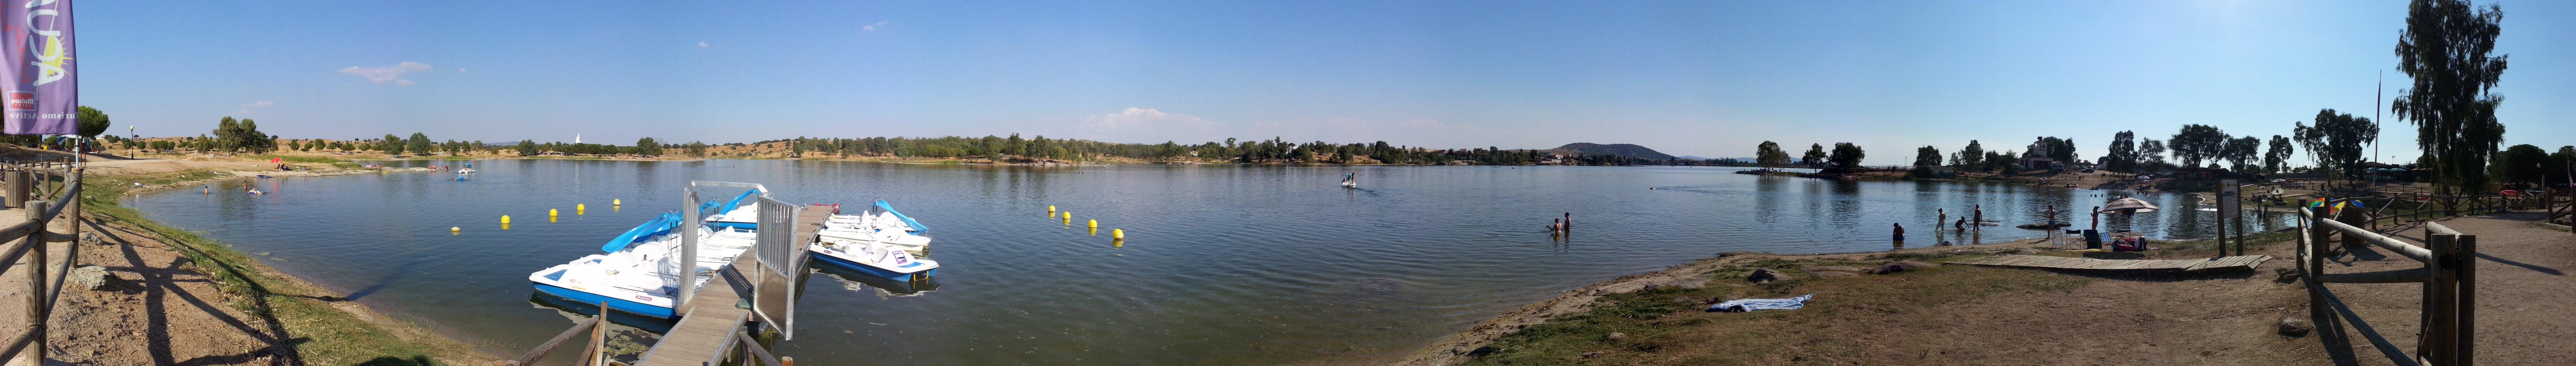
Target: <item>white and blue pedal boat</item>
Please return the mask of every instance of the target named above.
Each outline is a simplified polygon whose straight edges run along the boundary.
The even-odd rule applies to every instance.
[[[676,315],[673,306],[683,272],[693,274],[684,278],[701,285],[756,243],[754,231],[725,227],[711,226],[684,229],[677,213],[666,213],[611,240],[602,247],[606,254],[594,254],[531,273],[528,278],[540,292],[584,304],[606,303],[611,310],[668,320]],[[698,235],[698,258],[683,271],[680,262],[680,234]]]

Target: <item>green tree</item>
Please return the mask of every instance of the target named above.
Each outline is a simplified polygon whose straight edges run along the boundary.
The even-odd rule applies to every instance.
[[[1939,150],[1932,146],[1927,145],[1919,148],[1914,163],[1916,167],[1928,167],[1940,165],[1943,160],[1943,156]]]
[[[2319,166],[2342,172],[2351,172],[2367,157],[2364,148],[2375,140],[2380,131],[2375,123],[2369,119],[2346,113],[2339,113],[2331,109],[2322,109],[2313,119],[2314,125],[2295,123],[2292,137],[2306,150]]]
[[[2134,131],[2122,131],[2115,133],[2113,140],[2108,146],[2100,164],[2101,169],[2118,172],[2135,172],[2139,160]]]
[[[1827,160],[1834,168],[1848,171],[1859,167],[1865,156],[1862,148],[1851,143],[1842,142],[1835,145]]]
[[[2286,171],[2287,160],[2295,156],[2292,139],[2279,135],[2274,135],[2268,140],[2267,149],[2262,158],[2263,164],[2262,170],[2269,173],[2278,173]]]
[[[2549,156],[2549,167],[2545,173],[2548,178],[2543,183],[2557,183],[2576,184],[2576,145],[2563,146]]]
[[[97,109],[87,106],[81,106],[76,109],[77,132],[80,136],[91,137],[98,136],[105,133],[111,124],[110,116]]]
[[[2540,182],[2546,177],[2545,170],[2548,166],[2549,157],[2547,152],[2534,145],[2522,144],[2509,147],[2497,154],[2493,162],[2496,177],[2507,183]]]
[[[2464,0],[2417,0],[2410,2],[2406,25],[2393,52],[2400,58],[2398,69],[2412,78],[2412,85],[2393,101],[2389,111],[2419,127],[2417,141],[2441,187],[2447,192],[2462,193],[2484,190],[2488,179],[2484,165],[2497,148],[2505,131],[2495,113],[2503,98],[2491,92],[2507,67],[2507,55],[2491,56],[2501,29],[2499,25],[2502,15],[2501,7],[2491,4],[2480,10]]]
[[[212,131],[212,138],[218,139],[202,150],[209,152],[221,151],[228,153],[234,151],[240,135],[240,122],[233,117],[225,116],[220,119],[218,127]]]
[[[1967,145],[1957,152],[1954,164],[1959,166],[1963,169],[1990,170],[1992,169],[1986,169],[1987,163],[1987,159],[1990,155],[1982,147],[1978,140],[1972,140]]]
[[[636,144],[633,149],[637,155],[652,156],[662,155],[663,151],[663,147],[654,138],[648,137],[642,137]]]
[[[1818,168],[1824,165],[1829,156],[1822,144],[1811,144],[1811,149],[1805,152],[1800,159],[1800,164],[1810,168]]]
[[[400,137],[392,134],[386,134],[379,142],[379,148],[389,155],[402,155],[405,151],[403,141]]]
[[[2202,167],[2201,162],[2218,160],[2225,152],[2224,148],[2229,136],[2217,127],[2199,124],[2187,124],[2168,141],[2166,147],[2172,151],[2175,157],[2188,167]]]
[[[2225,140],[2222,146],[2221,160],[2227,161],[2231,170],[2241,172],[2256,170],[2256,166],[2252,164],[2260,160],[2262,139],[2252,136]]]
[[[1777,143],[1770,141],[1765,141],[1757,145],[1756,161],[1758,165],[1768,168],[1775,168],[1788,165],[1790,162],[1790,156]]]
[[[2168,150],[2163,141],[2154,139],[2141,139],[2138,150],[2138,165],[2135,170],[2144,171],[2153,166],[2159,166],[2167,164],[2164,153]]]
[[[538,152],[537,144],[530,140],[523,140],[516,145],[516,150],[519,156],[535,156]]]
[[[401,142],[405,145],[405,149],[420,155],[429,155],[434,151],[433,142],[424,133],[416,132],[410,136],[408,140]]]

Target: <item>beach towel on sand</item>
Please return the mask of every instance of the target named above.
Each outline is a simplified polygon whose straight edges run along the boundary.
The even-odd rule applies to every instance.
[[[1787,299],[1742,299],[1725,301],[1713,305],[1705,310],[1711,312],[1744,312],[1758,310],[1795,310],[1803,307],[1805,302],[1811,298],[1814,294],[1809,294]]]

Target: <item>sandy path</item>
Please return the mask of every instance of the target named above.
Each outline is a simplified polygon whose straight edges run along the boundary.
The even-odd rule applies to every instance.
[[[2576,234],[2536,224],[2541,214],[2525,211],[2445,220],[2442,225],[2479,239],[2476,357],[2478,363],[2501,365],[2564,364],[2576,356],[2576,317],[2576,294],[2564,290],[2572,279],[2567,272],[2576,269]],[[2334,292],[2392,343],[2411,352],[2419,327],[2421,286],[2413,284],[2331,284]],[[2346,273],[2419,268],[2421,263],[2372,248],[2357,248],[2329,258],[2327,273]],[[2381,353],[2356,335],[2348,347],[2358,365],[2390,364]],[[2410,224],[2386,229],[2386,234],[2421,245],[2424,232],[2422,224]]]

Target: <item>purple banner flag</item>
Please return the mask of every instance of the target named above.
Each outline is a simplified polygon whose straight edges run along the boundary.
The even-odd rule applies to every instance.
[[[77,69],[74,61],[73,15],[69,0],[0,0],[0,39],[0,76],[0,115],[6,115],[0,133],[24,135],[41,134],[75,134],[77,130]]]

